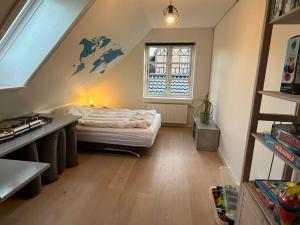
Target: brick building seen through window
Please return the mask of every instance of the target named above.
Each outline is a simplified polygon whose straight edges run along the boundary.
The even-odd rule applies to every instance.
[[[192,98],[193,82],[194,53],[194,44],[147,44],[145,51],[146,55],[145,60],[145,68],[144,91],[144,97],[155,97],[178,98]]]

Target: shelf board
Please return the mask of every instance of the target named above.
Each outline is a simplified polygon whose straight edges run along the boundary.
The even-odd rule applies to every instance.
[[[277,98],[289,101],[300,104],[300,95],[294,95],[285,93],[278,91],[258,91],[258,93],[263,95]]]
[[[25,161],[10,160],[4,159],[0,159],[0,202],[4,201],[23,187],[50,167],[50,164],[46,163],[42,163]]]
[[[245,186],[251,194],[254,199],[257,203],[259,207],[267,219],[270,224],[273,225],[277,225],[277,224],[274,219],[273,215],[273,211],[265,206],[261,201],[260,199],[252,188],[251,185],[253,185],[249,182],[243,184],[245,185]]]
[[[268,23],[272,24],[300,24],[300,6],[298,6],[298,7],[280,16],[275,18]]]
[[[296,166],[286,159],[280,154],[276,151],[275,151],[267,145],[265,143],[264,138],[264,134],[262,133],[255,133],[251,135],[258,141],[262,143],[265,147],[271,151],[278,157],[292,168],[297,171],[299,171],[299,170]]]
[[[44,114],[40,114],[46,116],[47,116],[53,119],[52,122],[44,126],[31,131],[12,139],[7,141],[0,144],[0,157],[2,157],[29,144],[50,134],[58,130],[75,122],[80,118],[79,116],[65,115]]]

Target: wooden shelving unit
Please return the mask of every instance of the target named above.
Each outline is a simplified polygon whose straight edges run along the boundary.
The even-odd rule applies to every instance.
[[[267,221],[272,225],[277,225],[277,224],[274,219],[273,217],[273,213],[271,209],[269,209],[263,204],[262,203],[260,199],[257,195],[253,190],[250,183],[246,183],[245,186],[252,196],[257,204],[258,204],[259,207],[262,211],[266,217]]]
[[[237,225],[253,225],[251,224],[277,225],[273,218],[273,212],[264,205],[257,194],[251,187],[252,183],[249,181],[252,164],[254,149],[255,145],[255,141],[261,142],[267,149],[271,151],[285,163],[285,167],[282,175],[283,179],[291,179],[292,173],[295,170],[299,171],[295,166],[277,152],[267,146],[264,141],[264,137],[262,133],[257,133],[258,123],[260,121],[271,121],[294,122],[300,122],[300,96],[288,94],[277,91],[263,91],[264,86],[266,71],[268,60],[273,27],[274,25],[281,24],[300,24],[300,6],[281,16],[270,20],[270,13],[272,9],[272,0],[267,0],[260,50],[255,84],[252,102],[250,121],[247,138],[241,182],[242,186],[240,193],[236,222]],[[262,98],[263,95],[296,103],[295,113],[290,115],[270,114],[266,114],[260,113]],[[249,215],[250,211],[255,211],[255,214]]]
[[[258,141],[263,144],[266,148],[267,149],[274,153],[274,154],[282,160],[289,166],[294,170],[298,170],[298,168],[296,167],[290,162],[282,156],[282,155],[275,151],[271,148],[265,144],[264,137],[263,133],[255,133],[251,135]]]
[[[299,24],[300,22],[300,7],[298,7],[285,14],[276,18],[275,18],[268,23],[273,24]]]
[[[300,104],[300,95],[294,95],[285,93],[278,91],[258,91],[258,93],[263,95],[277,98],[285,100],[299,104]]]

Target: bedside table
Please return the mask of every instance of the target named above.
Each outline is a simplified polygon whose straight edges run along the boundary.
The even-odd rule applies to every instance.
[[[195,117],[197,118],[194,118],[193,129],[193,136],[196,147],[198,151],[217,151],[219,146],[219,143],[220,131],[217,125],[211,120],[206,124],[201,122],[199,117]]]

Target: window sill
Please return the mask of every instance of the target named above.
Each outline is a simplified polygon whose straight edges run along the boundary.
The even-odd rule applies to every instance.
[[[26,86],[16,86],[18,87],[10,86],[0,86],[0,92],[14,90],[26,88]]]
[[[145,103],[163,103],[172,104],[170,103],[179,104],[186,104],[191,105],[193,100],[192,98],[172,98],[156,97],[144,97],[143,99]]]

